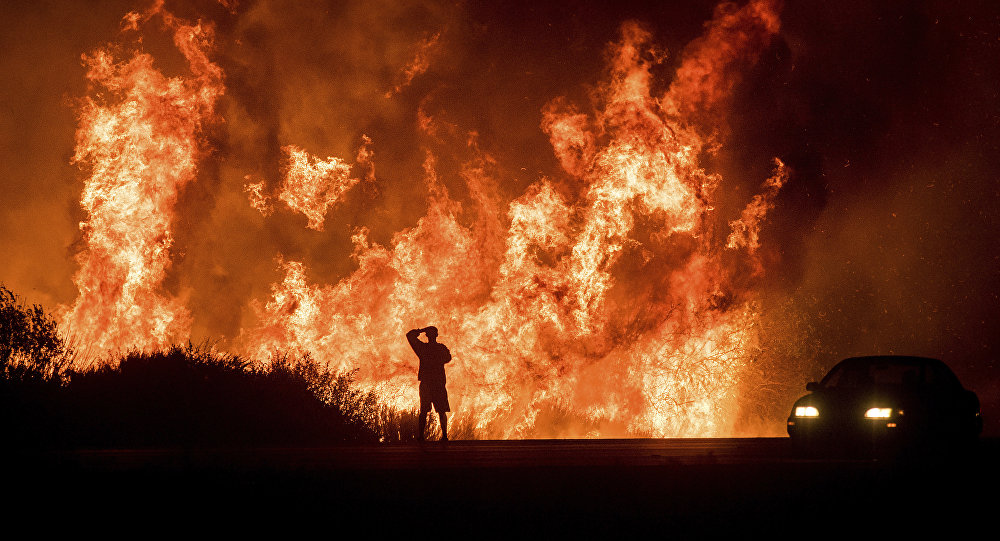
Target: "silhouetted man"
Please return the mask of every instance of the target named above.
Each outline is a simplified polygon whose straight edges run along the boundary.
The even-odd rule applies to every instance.
[[[420,412],[418,424],[418,438],[423,441],[426,421],[432,406],[438,415],[442,431],[442,441],[447,441],[447,418],[446,414],[450,409],[446,387],[446,380],[444,367],[451,359],[451,354],[446,346],[436,341],[438,334],[437,328],[432,326],[421,329],[414,329],[407,332],[406,336],[409,343],[419,359],[418,378],[419,382]],[[425,342],[418,339],[421,333],[425,334],[429,341]]]

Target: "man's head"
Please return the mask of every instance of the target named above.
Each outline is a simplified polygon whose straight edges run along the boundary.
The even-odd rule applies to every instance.
[[[429,326],[424,329],[424,331],[429,340],[435,341],[438,335],[438,329],[433,326]]]

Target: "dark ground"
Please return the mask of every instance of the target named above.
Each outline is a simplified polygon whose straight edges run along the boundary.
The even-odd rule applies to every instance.
[[[973,449],[871,457],[836,455],[804,457],[793,451],[787,439],[598,440],[458,441],[446,444],[345,446],[319,449],[121,450],[21,453],[5,457],[6,525],[30,521],[73,530],[148,534],[175,529],[179,532],[256,532],[260,528],[340,538],[359,527],[362,537],[393,537],[435,532],[472,538],[562,536],[573,533],[586,538],[617,538],[624,535],[651,534],[664,537],[762,533],[774,537],[871,537],[883,533],[923,533],[943,527],[955,536],[973,532],[983,525],[994,535],[1000,465],[1000,439],[981,439]]]

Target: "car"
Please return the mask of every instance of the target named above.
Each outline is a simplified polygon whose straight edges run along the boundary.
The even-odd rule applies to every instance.
[[[834,366],[820,382],[809,382],[806,387],[809,394],[798,399],[794,404],[787,421],[787,431],[792,441],[800,446],[816,448],[844,445],[868,448],[872,445],[896,446],[933,442],[973,442],[981,433],[983,424],[978,397],[975,393],[964,388],[950,368],[938,359],[910,356],[865,356],[845,359]]]

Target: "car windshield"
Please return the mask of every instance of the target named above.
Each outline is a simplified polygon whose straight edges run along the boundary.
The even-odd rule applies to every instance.
[[[876,386],[892,386],[915,385],[923,380],[922,365],[907,363],[879,362],[856,362],[854,363],[842,363],[834,368],[822,381],[822,386],[829,388],[862,388]]]

